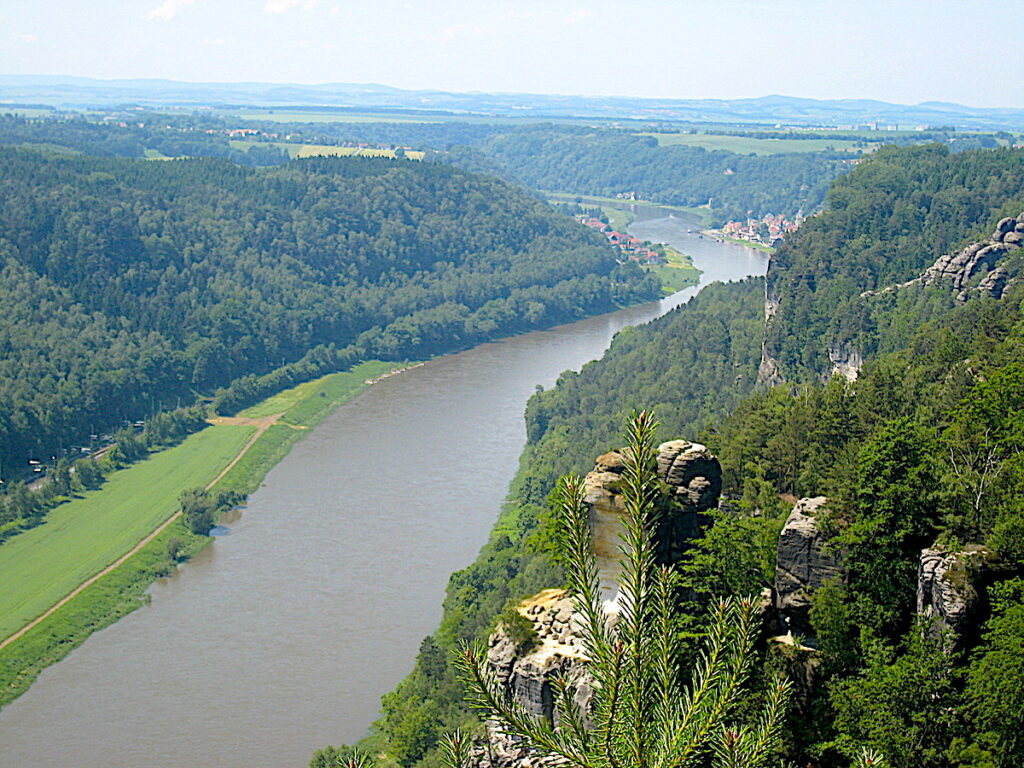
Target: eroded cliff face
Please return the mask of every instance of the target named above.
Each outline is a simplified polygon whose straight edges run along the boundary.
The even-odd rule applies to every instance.
[[[938,545],[922,550],[919,563],[917,593],[917,613],[927,621],[926,630],[931,637],[944,636],[951,648],[959,647],[965,640],[969,643],[977,640],[979,629],[987,619],[990,608],[987,589],[994,583],[1014,575],[1016,569],[1000,561],[989,547],[974,545],[951,551]]]

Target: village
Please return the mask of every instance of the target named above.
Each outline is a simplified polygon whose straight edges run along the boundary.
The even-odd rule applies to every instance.
[[[606,222],[598,218],[584,214],[574,216],[581,223],[588,227],[604,234],[608,241],[619,250],[626,260],[648,265],[659,265],[666,264],[667,260],[662,247],[615,230]]]
[[[782,215],[766,214],[760,218],[749,218],[744,221],[729,221],[718,230],[708,230],[707,234],[745,241],[776,248],[787,234],[796,230],[806,217],[799,211],[792,220]]]

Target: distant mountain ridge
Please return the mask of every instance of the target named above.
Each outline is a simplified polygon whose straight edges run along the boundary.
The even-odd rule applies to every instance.
[[[406,90],[378,84],[329,83],[310,85],[287,83],[196,83],[159,79],[104,80],[82,77],[39,75],[0,75],[0,103],[30,103],[62,108],[105,107],[129,104],[151,107],[251,106],[306,106],[387,110],[439,111],[466,116],[557,118],[590,118],[803,125],[845,126],[875,123],[906,126],[941,125],[981,129],[1024,129],[1024,108],[980,108],[935,101],[909,106],[868,99],[823,100],[775,95],[744,99],[665,99],[505,93],[456,93],[438,90]]]

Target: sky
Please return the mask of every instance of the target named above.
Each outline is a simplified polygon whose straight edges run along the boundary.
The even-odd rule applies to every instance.
[[[1024,48],[1016,41],[1024,0],[547,0],[419,0],[0,0],[0,74],[53,74],[111,78],[154,78],[207,82],[377,83],[409,89],[631,96],[665,98],[746,98],[773,94],[817,98],[871,98],[907,104],[936,100],[982,107],[1024,107]]]

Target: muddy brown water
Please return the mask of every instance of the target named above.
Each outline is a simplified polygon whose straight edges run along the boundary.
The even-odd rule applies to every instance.
[[[409,672],[421,639],[438,626],[448,575],[471,562],[495,521],[525,442],[523,407],[537,385],[551,386],[561,372],[601,356],[617,330],[655,318],[688,299],[697,289],[689,289],[661,301],[445,356],[376,384],[338,410],[298,442],[215,542],[170,578],[153,585],[151,604],[92,636],[63,661],[47,669],[27,693],[0,712],[0,768],[301,768],[318,746],[358,741],[378,714],[380,697]],[[642,238],[668,242],[695,257],[705,283],[764,273],[768,258],[761,252],[699,236],[695,218],[642,207],[629,231]]]

